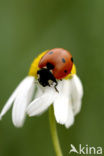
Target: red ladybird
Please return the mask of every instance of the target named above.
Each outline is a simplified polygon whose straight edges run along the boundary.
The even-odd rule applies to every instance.
[[[60,48],[55,48],[50,50],[41,58],[38,67],[39,65],[39,70],[37,71],[38,79],[39,83],[44,87],[49,86],[54,86],[54,87],[58,93],[57,87],[56,89],[57,83],[58,85],[57,79],[60,80],[68,75],[71,71],[73,65],[73,61],[72,56],[67,50]]]
[[[39,66],[39,68],[49,67],[52,71],[53,76],[57,79],[62,79],[68,75],[71,71],[73,65],[73,61],[72,56],[68,51],[62,48],[56,48],[49,50],[41,59],[38,66]]]

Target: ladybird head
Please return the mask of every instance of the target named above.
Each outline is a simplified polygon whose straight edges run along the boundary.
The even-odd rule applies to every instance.
[[[51,71],[51,67],[52,69],[51,65],[48,64],[48,68],[41,68],[41,69],[37,71],[38,79],[39,83],[44,87],[49,86],[54,86],[52,85],[56,86],[57,84],[57,82],[54,76]]]

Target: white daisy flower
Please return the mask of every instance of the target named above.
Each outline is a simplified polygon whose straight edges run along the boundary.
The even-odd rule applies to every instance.
[[[44,87],[46,88],[40,87],[42,88],[38,87],[38,88],[36,96],[36,99],[34,100],[28,105],[27,110],[27,114],[30,116],[34,116],[38,115],[42,113],[46,110],[47,110],[50,105],[53,104],[54,110],[54,114],[57,122],[61,124],[64,124],[68,129],[74,122],[74,116],[79,112],[81,108],[81,104],[83,93],[82,83],[81,82],[77,75],[74,75],[72,79],[68,80],[63,80],[58,82],[58,84],[57,88],[59,92],[59,93],[52,87]]]
[[[69,55],[71,63],[71,65],[69,64],[71,68],[71,73],[67,74],[67,70],[64,70],[64,75],[66,74],[66,75],[65,79],[60,80],[56,80],[54,74],[58,75],[59,69],[56,73],[52,73],[52,69],[53,67],[54,66],[49,63],[48,62],[48,66],[43,68],[39,68],[39,63],[41,59],[46,53],[47,55],[47,51],[45,51],[36,58],[33,62],[30,69],[29,74],[19,85],[6,103],[0,114],[1,119],[10,108],[13,104],[12,113],[12,119],[13,123],[16,127],[20,127],[23,126],[26,114],[30,116],[34,116],[42,114],[43,112],[47,110],[49,106],[53,104],[54,112],[55,117],[57,122],[64,125],[68,128],[69,127],[74,123],[74,119],[75,115],[79,112],[81,108],[81,104],[83,93],[83,89],[82,84],[80,80],[76,74],[76,69],[71,56],[67,51],[67,55]],[[54,53],[54,52],[58,50],[58,52],[62,51],[66,52],[66,50],[60,48],[56,48],[49,51],[49,55]],[[36,94],[35,95],[35,99],[32,101],[35,89],[37,88]],[[61,65],[64,65],[65,61],[66,61],[64,57],[61,60],[63,64]],[[63,53],[59,56],[64,56]],[[47,73],[45,76],[43,72]],[[51,78],[53,79],[49,79],[49,77]]]

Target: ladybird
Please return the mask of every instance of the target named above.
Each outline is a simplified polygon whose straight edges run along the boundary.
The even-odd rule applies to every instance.
[[[37,70],[38,80],[40,84],[44,87],[46,86],[50,86],[54,84],[54,86],[57,92],[57,87],[56,89],[57,84],[57,80],[61,80],[66,77],[69,73],[71,73],[72,68],[73,64],[73,60],[72,56],[69,51],[66,50],[62,48],[53,48],[55,49],[48,50],[41,58],[38,65],[39,70]]]

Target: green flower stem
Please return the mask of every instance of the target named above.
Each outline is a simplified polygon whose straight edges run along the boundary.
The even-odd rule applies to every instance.
[[[56,151],[56,156],[63,156],[60,145],[57,132],[56,123],[54,115],[53,105],[51,105],[49,109],[49,117],[50,127],[52,139],[54,147],[55,153]]]

